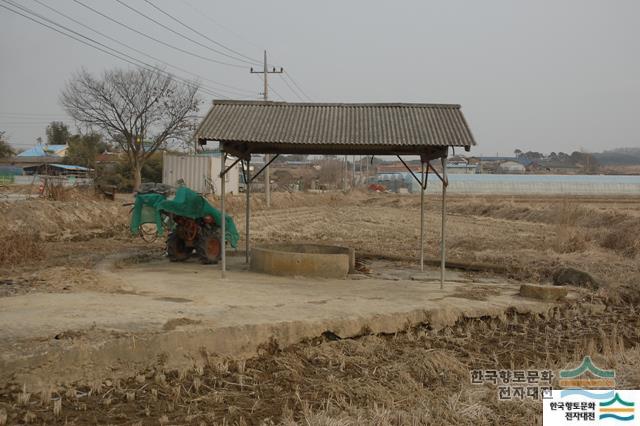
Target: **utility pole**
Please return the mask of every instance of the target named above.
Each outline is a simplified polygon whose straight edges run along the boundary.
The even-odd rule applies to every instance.
[[[344,158],[344,164],[342,168],[343,174],[343,182],[342,180],[343,188],[343,192],[347,192],[348,172],[348,166],[347,155],[345,155]]]
[[[354,154],[352,157],[352,190],[355,188],[356,184],[356,157]]]
[[[263,90],[263,99],[265,102],[268,101],[268,74],[282,74],[284,71],[282,67],[278,70],[274,67],[272,67],[272,70],[268,70],[267,57],[267,53],[265,49],[264,54],[263,71],[254,71],[252,66],[249,73],[254,74],[263,74],[263,79],[264,83]],[[265,199],[267,207],[270,207],[271,203],[270,188],[270,175],[269,166],[267,166],[264,171],[265,185]],[[271,155],[267,154],[265,157],[265,162],[268,164],[271,159]]]

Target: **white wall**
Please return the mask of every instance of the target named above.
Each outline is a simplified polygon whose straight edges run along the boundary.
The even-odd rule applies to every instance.
[[[182,179],[187,186],[197,192],[204,193],[220,193],[221,184],[219,176],[221,165],[220,157],[209,156],[179,155],[163,153],[163,183],[170,185],[175,186],[178,180]],[[238,163],[225,176],[226,193],[232,193],[237,194],[239,191],[239,184],[240,164]],[[227,159],[227,167],[231,165],[233,161]]]

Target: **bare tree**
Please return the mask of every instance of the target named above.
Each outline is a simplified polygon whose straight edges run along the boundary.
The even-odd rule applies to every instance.
[[[197,95],[198,87],[197,83],[183,84],[178,82],[170,75],[158,69],[113,70],[105,71],[100,78],[96,78],[83,68],[73,76],[66,86],[61,95],[60,101],[70,116],[87,127],[100,130],[121,147],[126,154],[134,175],[134,188],[138,189],[141,183],[141,171],[144,164],[154,152],[172,140],[185,141],[191,138],[195,125],[199,101]]]

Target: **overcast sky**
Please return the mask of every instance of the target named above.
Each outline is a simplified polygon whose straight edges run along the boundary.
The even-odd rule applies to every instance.
[[[215,41],[248,57],[261,59],[263,49],[269,50],[271,64],[283,67],[311,99],[318,102],[436,102],[460,103],[479,145],[472,154],[512,154],[515,149],[543,151],[596,151],[618,147],[640,147],[638,126],[640,109],[640,0],[437,1],[303,0],[244,1],[194,0],[152,0],[156,6]],[[108,68],[133,66],[0,8],[0,130],[6,130],[12,144],[23,149],[34,145],[37,136],[43,137],[47,122],[59,118],[75,128],[58,103],[59,94],[69,76],[82,66],[96,73]],[[223,56],[169,32],[112,0],[77,0],[141,32],[198,55],[214,60],[231,62],[241,67],[217,64],[170,49],[105,19],[71,0],[40,1],[129,46],[200,76],[204,85],[228,97],[258,98],[262,82],[248,71],[249,65]],[[0,6],[12,1],[149,64],[159,63],[65,19],[33,0],[0,0]],[[171,20],[143,0],[121,1],[204,45],[237,56]],[[278,75],[272,77],[273,99],[299,100]],[[205,111],[214,96],[203,94]],[[222,92],[230,84],[241,92]],[[194,76],[166,68],[184,78]]]

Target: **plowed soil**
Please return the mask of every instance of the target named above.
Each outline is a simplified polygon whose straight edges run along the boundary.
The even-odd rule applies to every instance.
[[[448,208],[447,240],[448,259],[464,263],[495,265],[511,278],[547,283],[559,266],[571,266],[591,274],[603,287],[594,292],[585,292],[581,303],[561,306],[549,316],[508,314],[503,317],[460,321],[454,326],[435,332],[427,324],[389,336],[367,335],[348,340],[329,335],[281,349],[275,341],[250,360],[224,358],[202,351],[204,366],[180,372],[166,370],[160,358],[155,367],[125,380],[65,385],[35,395],[19,383],[0,384],[0,424],[50,424],[504,424],[540,423],[541,404],[533,400],[499,402],[494,385],[471,385],[470,369],[558,369],[575,365],[587,354],[601,367],[615,369],[619,388],[640,388],[640,199],[451,197]],[[71,202],[26,201],[2,204],[0,210],[8,218],[0,228],[7,235],[29,231],[42,253],[35,259],[0,265],[0,297],[27,292],[101,290],[95,269],[105,255],[126,250],[141,253],[162,251],[162,241],[148,245],[127,235],[126,207],[100,200],[84,206]],[[274,208],[265,210],[259,194],[255,199],[252,221],[252,243],[290,241],[337,242],[353,246],[360,255],[416,262],[419,238],[419,205],[417,197],[356,193],[351,195],[331,194],[306,195],[274,194]],[[427,197],[427,257],[438,258],[440,231],[439,198]],[[243,234],[243,197],[237,197],[228,203]]]

